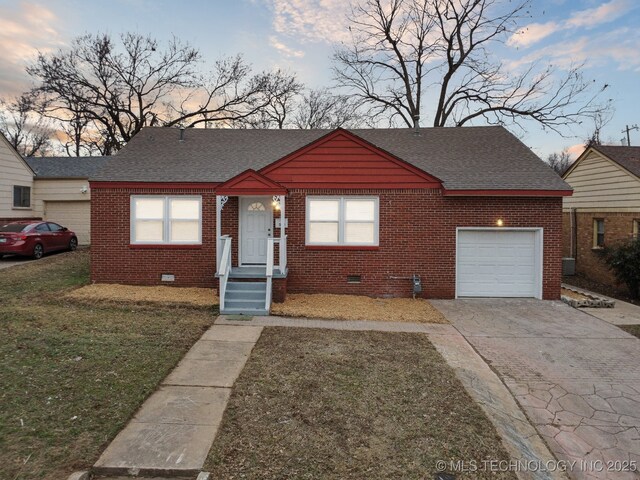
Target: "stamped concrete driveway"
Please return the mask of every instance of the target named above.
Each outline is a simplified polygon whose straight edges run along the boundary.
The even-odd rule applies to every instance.
[[[572,478],[594,478],[639,479],[640,472],[640,340],[604,321],[559,302],[515,299],[470,299],[433,302],[502,378],[558,459],[577,462],[569,473]],[[625,467],[636,462],[637,471],[624,471]]]

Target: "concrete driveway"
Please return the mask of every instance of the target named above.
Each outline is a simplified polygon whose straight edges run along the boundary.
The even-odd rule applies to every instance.
[[[28,257],[20,257],[11,255],[11,256],[3,257],[0,261],[0,270],[14,266],[19,265],[30,263],[35,260]]]
[[[501,377],[558,459],[577,462],[568,474],[573,478],[595,478],[640,479],[640,340],[604,321],[559,302],[516,299],[470,299],[447,301],[432,301]],[[637,471],[622,471],[635,461]]]

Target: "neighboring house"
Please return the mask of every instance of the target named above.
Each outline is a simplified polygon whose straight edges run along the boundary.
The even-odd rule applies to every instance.
[[[595,145],[587,148],[562,177],[574,190],[573,196],[565,198],[563,204],[563,256],[575,259],[576,273],[602,283],[613,283],[616,279],[601,259],[601,247],[637,236],[640,217],[640,146],[605,146]]]
[[[34,211],[38,212],[44,219],[56,222],[67,227],[75,232],[81,245],[90,244],[90,205],[91,195],[88,179],[106,164],[108,157],[33,157],[25,159],[35,173],[34,190]]]
[[[21,219],[42,218],[34,209],[32,197],[33,191],[34,172],[18,153],[4,136],[0,132],[0,222]]]
[[[92,180],[92,281],[148,285],[166,282],[184,286],[214,287],[219,283],[222,311],[253,313],[267,312],[271,297],[280,302],[287,293],[344,293],[377,296],[410,296],[415,292],[429,298],[479,297],[509,297],[560,298],[562,197],[571,194],[570,187],[514,136],[501,127],[429,128],[417,133],[410,129],[264,130],[192,129],[185,131],[160,127],[143,129]]]
[[[59,223],[76,232],[80,244],[88,244],[90,240],[90,195],[88,178],[105,165],[107,157],[43,157],[23,159],[15,150],[2,134],[0,134],[0,222],[13,221],[21,219],[44,219]]]

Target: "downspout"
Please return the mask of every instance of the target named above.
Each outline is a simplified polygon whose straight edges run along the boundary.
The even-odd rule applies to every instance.
[[[573,207],[570,214],[571,236],[571,254],[577,264],[578,249],[577,246],[578,237],[577,226],[577,208]]]

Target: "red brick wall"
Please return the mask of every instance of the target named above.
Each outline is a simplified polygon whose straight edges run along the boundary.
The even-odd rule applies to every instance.
[[[614,212],[603,213],[585,212],[578,212],[576,214],[577,247],[576,254],[576,273],[596,282],[607,284],[616,284],[616,278],[603,261],[598,249],[593,249],[593,219],[605,219],[605,243],[610,245],[620,241],[630,239],[633,233],[633,221],[640,218],[640,213]],[[563,253],[568,253],[567,243],[570,238],[570,220],[569,213],[563,213]]]
[[[117,188],[113,189],[93,188],[91,206],[91,277],[93,282],[150,285],[162,284],[160,278],[163,273],[175,274],[175,285],[188,286],[213,287],[215,283],[215,214],[216,208],[215,195],[211,190],[192,188],[161,189],[153,188]],[[170,248],[159,246],[144,248],[130,246],[130,196],[136,194],[191,195],[202,195],[203,224],[202,245],[194,248]]]
[[[410,280],[392,280],[391,276],[408,277],[418,273],[422,278],[424,298],[452,298],[455,294],[455,238],[457,226],[495,226],[496,219],[503,218],[506,227],[544,227],[544,263],[543,296],[547,299],[559,298],[561,267],[562,202],[560,198],[466,197],[442,197],[440,190],[338,190],[291,190],[286,200],[289,276],[286,283],[288,292],[315,292],[360,294],[376,296],[411,296],[412,289]],[[176,285],[201,286],[215,286],[215,194],[209,190],[197,189],[92,189],[92,280],[99,282],[146,284],[159,284],[162,272],[176,274]],[[380,196],[380,247],[375,250],[321,250],[305,247],[305,194],[370,194]],[[142,249],[129,247],[129,197],[136,193],[159,194],[197,194],[203,196],[203,246],[193,249]],[[238,220],[236,198],[231,197],[223,210],[223,232],[232,236],[234,243],[234,266],[237,261]],[[362,275],[361,284],[347,284],[347,275]]]
[[[438,190],[421,191],[409,190],[374,192],[364,190],[342,191],[320,190],[311,191],[291,190],[286,201],[286,211],[289,218],[288,239],[288,293],[305,292],[346,293],[379,296],[409,296],[413,293],[410,280],[393,280],[388,277],[408,277],[418,273],[422,278],[423,296],[429,298],[453,298],[455,294],[455,245],[456,227],[473,226],[494,227],[497,219],[503,218],[505,227],[544,227],[544,258],[543,297],[547,299],[559,299],[561,276],[561,256],[562,202],[560,198],[541,198],[535,199],[500,197],[443,197]],[[380,196],[380,217],[379,248],[375,250],[316,250],[304,246],[305,238],[305,194],[372,194]],[[347,275],[361,275],[361,284],[347,284]]]

